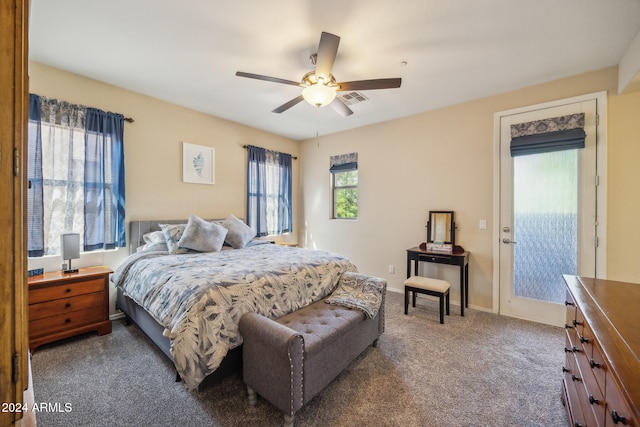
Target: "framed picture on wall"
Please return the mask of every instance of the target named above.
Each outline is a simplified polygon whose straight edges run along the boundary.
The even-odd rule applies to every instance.
[[[215,184],[215,152],[214,148],[183,142],[183,182],[187,183],[206,184]]]

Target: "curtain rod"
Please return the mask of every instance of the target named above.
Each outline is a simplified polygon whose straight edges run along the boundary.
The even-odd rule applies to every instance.
[[[129,123],[133,123],[136,121],[133,118],[129,117],[125,117],[124,120]]]
[[[242,148],[247,149],[248,149],[248,145],[242,145]],[[295,156],[291,156],[293,160],[296,160],[299,159]]]

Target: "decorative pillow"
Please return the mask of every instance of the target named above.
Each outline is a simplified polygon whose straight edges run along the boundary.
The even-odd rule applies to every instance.
[[[182,254],[190,252],[187,248],[180,248],[178,243],[185,229],[186,224],[159,224],[165,237],[166,244],[170,253],[175,254]]]
[[[200,252],[220,252],[227,234],[227,229],[220,225],[215,223],[209,222],[195,215],[190,215],[188,222],[178,243],[179,247],[190,249]]]
[[[168,251],[165,237],[163,231],[152,231],[154,232],[147,233],[143,235],[143,239],[145,244],[137,248],[136,252],[147,251]]]
[[[247,225],[242,221],[233,215],[231,213],[224,221],[222,225],[228,230],[225,240],[226,243],[235,249],[239,249],[245,247],[249,241],[250,241],[255,237],[256,233]]]
[[[385,291],[387,282],[383,279],[358,273],[350,272],[346,272],[342,274],[337,287],[331,295],[325,299],[325,303],[358,309],[364,312],[367,317],[372,318],[376,316],[382,302],[382,298]]]

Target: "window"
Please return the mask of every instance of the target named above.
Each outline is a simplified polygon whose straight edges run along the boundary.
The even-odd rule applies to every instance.
[[[124,224],[124,187],[123,116],[31,94],[30,99],[28,137],[28,177],[29,185],[27,201],[28,225],[28,256],[33,257],[60,254],[60,234],[69,232],[80,233],[80,246],[85,252],[126,246]]]
[[[358,181],[357,158],[357,153],[352,153],[346,155],[332,156],[330,171],[332,175],[332,218],[337,219],[358,219]]]
[[[292,183],[292,159],[291,155],[253,146],[248,146],[247,199],[247,224],[256,231],[257,236],[277,235],[292,232],[292,210],[291,205]]]

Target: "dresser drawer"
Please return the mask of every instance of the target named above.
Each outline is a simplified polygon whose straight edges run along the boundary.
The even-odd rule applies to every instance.
[[[633,417],[629,408],[623,397],[617,384],[610,377],[607,378],[606,393],[607,398],[606,405],[605,425],[610,427],[619,426],[628,426],[639,427],[638,420]]]
[[[49,317],[39,319],[29,322],[29,331],[30,337],[36,337],[60,331],[69,330],[80,326],[105,320],[103,311],[93,308],[80,310]]]
[[[583,407],[583,411],[592,411],[594,419],[598,421],[598,425],[603,425],[605,414],[605,403],[604,390],[599,387],[592,369],[589,363],[590,358],[583,355],[576,358],[582,381],[583,386],[585,391],[584,400],[581,401]]]
[[[29,317],[30,321],[84,309],[92,307],[99,307],[105,305],[105,293],[101,291],[95,293],[79,295],[74,297],[60,299],[29,305]]]
[[[606,383],[607,369],[607,365],[604,360],[601,349],[597,343],[594,343],[592,356],[589,362],[591,368],[597,383],[601,389],[606,391],[605,387]]]
[[[30,289],[29,294],[29,304],[33,304],[52,300],[56,299],[72,297],[78,295],[103,291],[105,287],[105,278],[97,278],[95,279],[87,280],[80,282],[72,282],[34,289]]]
[[[564,375],[564,381],[568,402],[568,410],[572,419],[573,423],[572,425],[586,425],[585,422],[583,412],[580,404],[580,400],[578,392],[579,383],[581,379],[576,363],[575,358],[571,352],[565,352],[565,361],[563,369]]]

